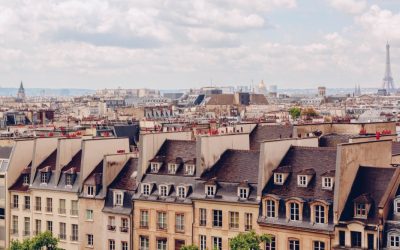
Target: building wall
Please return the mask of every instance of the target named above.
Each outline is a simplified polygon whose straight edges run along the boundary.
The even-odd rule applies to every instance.
[[[122,250],[122,242],[127,242],[128,244],[128,249],[133,249],[131,243],[132,245],[131,238],[132,234],[131,221],[131,217],[126,215],[117,214],[111,213],[103,213],[103,221],[102,219],[103,224],[102,227],[106,230],[109,223],[109,218],[110,216],[115,218],[115,223],[116,227],[115,231],[111,231],[109,230],[105,233],[106,237],[101,239],[103,243],[104,249],[109,249],[109,243],[110,239],[115,241],[116,250]],[[121,222],[122,218],[123,218],[127,219],[129,224],[129,228],[128,232],[121,232],[120,228],[121,226]]]
[[[84,198],[80,198],[79,203],[79,220],[80,224],[79,237],[81,241],[80,248],[78,249],[86,249],[107,250],[108,246],[104,244],[108,234],[107,229],[107,217],[102,211],[104,204],[104,200]],[[94,237],[94,244],[92,247],[87,245],[87,234],[92,233]],[[87,208],[93,210],[93,220],[86,220],[86,212]]]

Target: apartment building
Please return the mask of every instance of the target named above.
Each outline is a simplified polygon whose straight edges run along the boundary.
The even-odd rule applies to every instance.
[[[7,186],[6,182],[7,176],[7,171],[13,147],[13,140],[0,140],[0,249],[5,249],[6,243],[6,216],[5,212],[6,208],[6,200]]]

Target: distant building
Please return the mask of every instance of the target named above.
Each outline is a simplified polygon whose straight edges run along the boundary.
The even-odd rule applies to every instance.
[[[20,86],[17,93],[17,99],[20,101],[24,101],[26,97],[25,91],[23,85],[22,81],[21,80]]]
[[[318,87],[318,96],[321,97],[325,97],[326,95],[326,87]]]

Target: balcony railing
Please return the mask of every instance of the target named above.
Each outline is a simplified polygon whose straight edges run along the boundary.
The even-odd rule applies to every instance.
[[[70,240],[73,241],[78,241],[78,235],[72,235],[71,237],[70,235]]]
[[[129,228],[127,227],[122,227],[121,225],[120,230],[122,232],[128,232],[129,230]]]
[[[58,211],[59,214],[66,214],[66,209],[64,208],[59,208]]]
[[[201,225],[199,226],[206,226],[206,220],[200,220],[199,224]]]
[[[149,225],[148,227],[148,221],[140,221],[140,228],[143,229],[148,229]]]
[[[108,225],[107,228],[109,231],[115,231],[116,230],[116,226],[114,225]]]
[[[74,216],[78,216],[78,210],[74,209],[71,209],[70,211],[70,215]]]
[[[58,235],[61,240],[65,240],[66,238],[66,234],[60,234]]]
[[[238,229],[239,228],[239,224],[235,223],[229,223],[229,228],[232,229]]]
[[[53,210],[52,207],[46,207],[46,212],[48,213],[52,213]]]
[[[252,225],[245,225],[245,231],[251,231],[252,229]]]
[[[178,232],[184,232],[184,225],[176,225],[175,227],[175,231]]]

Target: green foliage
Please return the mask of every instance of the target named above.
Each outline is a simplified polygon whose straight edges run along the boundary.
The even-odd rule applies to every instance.
[[[300,117],[301,113],[301,109],[298,107],[293,107],[289,109],[289,113],[294,120]]]
[[[254,232],[255,231],[249,231],[251,232],[244,233],[240,233],[235,237],[230,240],[230,246],[232,250],[260,250],[260,244],[264,242],[269,242],[270,240],[270,236],[263,234],[264,235],[259,235]]]
[[[200,248],[195,245],[186,245],[188,246],[183,246],[179,249],[182,250],[200,250],[198,249]]]
[[[306,108],[301,111],[301,115],[308,117],[314,117],[318,116],[317,112],[314,110],[316,109],[314,109],[310,107],[311,108]]]
[[[60,250],[57,246],[59,240],[57,238],[53,237],[51,232],[47,231],[46,231],[32,238],[24,239],[22,242],[18,241],[12,241],[11,243],[10,250],[39,250],[43,248],[41,247],[46,247],[47,250]]]

